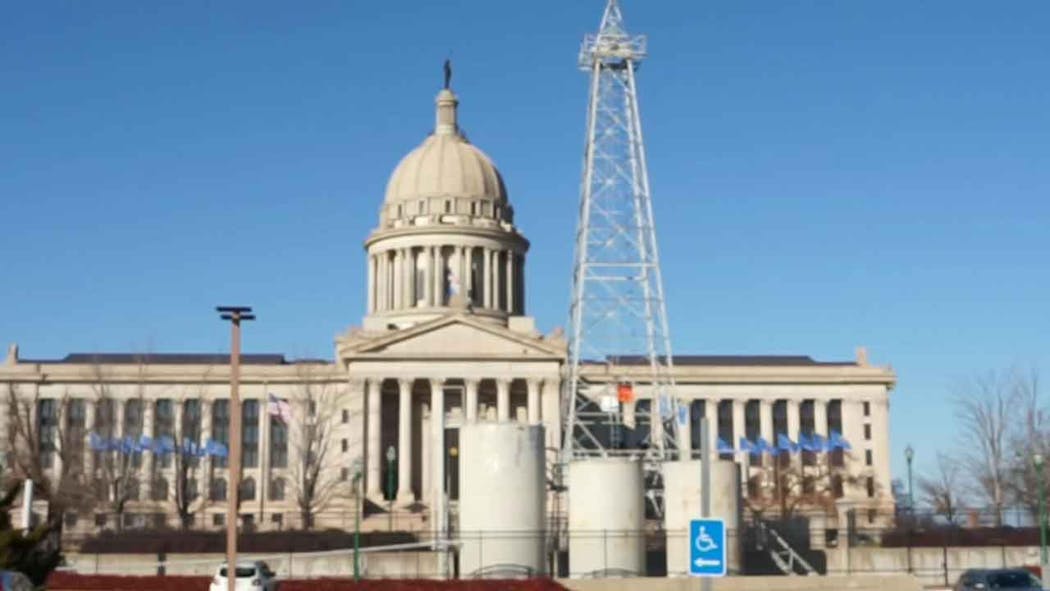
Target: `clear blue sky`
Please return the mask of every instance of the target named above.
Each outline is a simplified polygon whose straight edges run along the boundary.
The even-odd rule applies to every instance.
[[[388,173],[429,131],[444,57],[452,55],[463,124],[472,140],[493,156],[506,178],[521,228],[533,241],[528,267],[528,308],[546,330],[565,323],[585,112],[586,77],[574,67],[581,35],[597,28],[603,0],[332,2],[114,2],[12,2],[0,11],[0,342],[19,342],[25,357],[59,357],[74,351],[222,351],[228,334],[211,309],[216,304],[251,304],[260,314],[245,336],[248,350],[331,357],[333,336],[362,317],[365,273],[362,240],[375,224]],[[1050,371],[1047,337],[1050,108],[1050,6],[1047,2],[907,1],[624,1],[628,27],[650,35],[650,57],[640,72],[640,92],[675,349],[682,353],[801,353],[828,360],[849,359],[856,345],[869,346],[874,363],[892,363],[901,378],[891,406],[895,473],[907,442],[917,447],[919,466],[955,440],[948,403],[951,385],[975,372],[1017,365]]]

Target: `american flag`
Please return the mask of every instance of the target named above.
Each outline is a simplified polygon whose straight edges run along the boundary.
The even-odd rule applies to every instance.
[[[275,417],[284,424],[288,424],[291,420],[292,416],[292,410],[289,402],[285,399],[279,398],[272,393],[269,393],[269,397],[267,407],[268,414]]]

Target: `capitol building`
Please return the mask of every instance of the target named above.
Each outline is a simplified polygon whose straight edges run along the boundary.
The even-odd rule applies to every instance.
[[[564,422],[561,389],[568,353],[563,332],[539,327],[525,309],[530,241],[517,225],[509,191],[492,159],[461,132],[459,98],[447,87],[436,95],[434,130],[393,168],[373,232],[365,238],[367,308],[360,324],[335,338],[333,359],[291,359],[279,354],[246,354],[241,361],[243,469],[239,511],[243,528],[261,530],[321,527],[352,528],[355,512],[364,510],[364,529],[386,529],[388,507],[399,513],[398,527],[426,529],[446,489],[456,499],[458,429],[472,422],[542,424],[549,473],[554,473]],[[0,433],[8,472],[38,482],[37,512],[43,514],[51,498],[62,508],[66,531],[87,533],[120,528],[188,527],[219,530],[225,527],[228,473],[222,454],[185,454],[145,447],[120,451],[99,448],[98,441],[163,441],[228,444],[230,361],[226,354],[77,352],[58,359],[26,359],[13,344],[0,362]],[[819,361],[803,356],[678,355],[673,360],[675,395],[688,409],[679,428],[680,452],[694,458],[705,447],[739,463],[743,498],[764,494],[762,456],[739,451],[738,442],[840,436],[850,448],[827,456],[834,469],[816,476],[832,500],[822,508],[833,522],[849,509],[872,520],[892,509],[888,403],[897,378],[891,368],[871,365],[863,347],[839,361]],[[639,405],[645,405],[647,366],[627,356],[588,366],[589,380],[638,383]],[[699,418],[710,420],[710,441],[700,441]],[[789,459],[817,471],[802,452]],[[421,97],[419,119],[429,111],[426,97]],[[287,414],[273,411],[287,402]]]

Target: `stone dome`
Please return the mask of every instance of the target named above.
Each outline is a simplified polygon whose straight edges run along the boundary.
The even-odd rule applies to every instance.
[[[449,89],[443,89],[437,96],[437,120],[434,133],[427,137],[420,145],[401,160],[389,179],[385,196],[385,203],[408,202],[439,197],[480,199],[502,205],[507,202],[506,190],[501,176],[489,157],[467,140],[457,126],[456,117],[457,98]]]

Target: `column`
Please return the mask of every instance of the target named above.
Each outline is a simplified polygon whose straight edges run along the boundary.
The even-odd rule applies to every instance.
[[[201,439],[195,443],[199,446],[204,446],[208,440],[212,438],[213,410],[213,404],[211,400],[202,397],[200,410],[201,414],[200,435]],[[199,458],[199,473],[198,492],[201,498],[206,501],[210,500],[211,459],[209,455]],[[206,523],[205,526],[211,526]]]
[[[845,466],[850,474],[859,475],[863,466],[863,451],[867,443],[863,437],[863,416],[861,400],[854,398],[844,398],[841,403],[842,425],[842,435],[851,445],[854,451],[845,453]],[[865,483],[862,481],[853,486],[846,486],[846,496],[866,497]]]
[[[416,263],[412,248],[406,248],[404,256],[405,274],[404,288],[405,292],[405,296],[403,300],[403,307],[407,309],[415,307],[416,303]]]
[[[493,308],[502,310],[501,304],[502,284],[500,280],[500,251],[494,250],[492,253],[492,288]]]
[[[478,398],[478,394],[479,380],[475,379],[464,379],[465,387],[464,415],[467,422],[474,422],[477,420]]]
[[[482,283],[482,287],[483,307],[493,309],[492,298],[492,275],[491,271],[492,263],[492,251],[488,248],[483,248]]]
[[[734,399],[732,402],[732,412],[733,434],[734,441],[729,444],[738,449],[740,440],[746,436],[745,425],[745,413],[746,399]],[[748,453],[740,453],[741,481],[742,491],[748,491],[747,485],[750,479],[750,462],[751,458]]]
[[[385,253],[380,252],[375,255],[377,272],[376,295],[376,311],[382,311],[386,309],[385,301],[386,295],[386,260]]]
[[[399,503],[410,503],[414,501],[411,484],[412,462],[411,434],[412,430],[412,379],[399,379],[398,383],[399,389],[399,422],[397,460],[398,464],[398,486],[397,499]]]
[[[776,447],[776,433],[774,433],[773,416],[773,400],[759,400],[760,433],[763,438],[772,445]]]
[[[96,401],[90,399],[85,399],[85,426],[88,433],[99,431],[96,421],[97,412],[96,405]],[[88,479],[88,485],[94,486],[93,482],[94,478],[94,453],[89,445],[85,445],[84,454],[84,472]]]
[[[473,257],[473,247],[465,247],[463,253],[464,258],[463,265],[463,294],[472,306],[475,302],[480,302],[480,294],[474,294],[472,289],[473,285],[473,271],[472,267]]]
[[[367,496],[373,499],[378,499],[382,498],[381,467],[383,456],[381,448],[381,392],[382,380],[372,378],[365,381],[365,389],[367,409],[365,430],[367,434],[366,484]]]
[[[421,475],[419,496],[421,501],[425,504],[430,504],[431,484],[431,432],[430,428],[431,414],[429,406],[426,402],[419,405],[419,421],[421,438],[420,471]]]
[[[827,408],[828,400],[824,399],[814,399],[813,403],[814,421],[814,433],[827,437],[828,433],[827,424]]]
[[[153,479],[155,474],[154,469],[157,458],[153,452],[143,452],[143,466],[145,470],[144,474],[141,479],[140,497],[144,500],[152,500]],[[142,400],[143,416],[142,434],[152,438],[155,436],[154,428],[155,404],[153,400]]]
[[[442,259],[441,247],[434,247],[434,269],[433,273],[434,289],[434,296],[435,306],[440,306],[444,305],[444,277],[445,273],[444,266]]]
[[[507,304],[506,309],[509,314],[513,314],[515,310],[514,277],[514,255],[512,251],[508,250],[506,253],[506,284]]]
[[[431,397],[430,436],[431,450],[431,478],[430,487],[432,492],[430,496],[432,509],[431,516],[431,521],[436,531],[440,531],[442,522],[445,480],[445,441],[444,436],[445,412],[443,380],[439,379],[430,379]]]
[[[510,416],[510,390],[511,380],[501,378],[496,380],[497,392],[497,422],[509,421]]]
[[[691,421],[690,418],[690,407],[691,399],[679,399],[677,404],[684,406],[684,410],[686,421],[680,421],[680,416],[677,412],[675,419],[678,432],[678,456],[680,460],[684,460],[691,459],[692,455]]]
[[[789,399],[785,401],[786,406],[787,424],[787,436],[793,441],[797,441],[800,430],[800,400]]]
[[[703,415],[707,422],[707,441],[702,443],[710,453],[709,458],[713,460],[718,457],[717,447],[718,435],[718,399],[704,399]],[[727,442],[730,446],[735,447],[735,442]]]
[[[264,383],[259,402],[259,444],[258,456],[259,460],[259,468],[256,489],[258,508],[258,517],[257,524],[260,529],[268,526],[268,522],[264,519],[265,503],[269,489],[271,474],[269,458],[270,424],[270,415],[267,408],[268,396],[268,384]]]
[[[367,263],[368,263],[367,276],[367,309],[368,313],[374,312],[375,308],[375,256],[369,255]]]
[[[746,436],[746,432],[745,427],[746,423],[745,418],[746,399],[733,399],[732,404],[733,441],[728,443],[735,448],[739,447],[739,441]]]
[[[529,379],[527,382],[527,416],[528,424],[533,425],[539,424],[540,420],[540,388],[542,381],[535,379]]]
[[[401,307],[400,305],[403,300],[403,281],[404,277],[403,266],[403,249],[398,249],[394,251],[392,281],[393,279],[392,298],[392,303],[391,308],[396,310]]]

